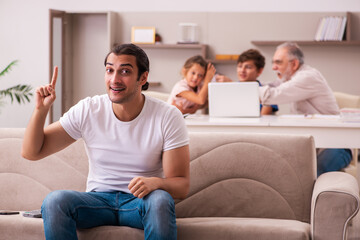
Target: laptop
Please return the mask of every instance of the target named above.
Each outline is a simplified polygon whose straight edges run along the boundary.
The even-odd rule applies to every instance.
[[[260,105],[259,94],[258,90],[259,84],[256,82],[226,82],[222,83],[212,82],[208,84],[209,111],[209,117],[260,117]]]

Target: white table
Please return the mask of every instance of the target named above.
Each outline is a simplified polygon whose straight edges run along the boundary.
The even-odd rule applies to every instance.
[[[342,122],[339,116],[319,115],[308,116],[298,115],[263,116],[259,118],[213,118],[206,115],[189,115],[185,120],[189,132],[244,132],[267,133],[290,134],[308,134],[313,136],[315,140],[315,146],[318,148],[360,148],[360,122]]]

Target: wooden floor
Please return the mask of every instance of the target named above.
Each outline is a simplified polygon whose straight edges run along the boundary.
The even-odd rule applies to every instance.
[[[360,211],[355,217],[352,222],[352,226],[349,228],[348,235],[348,240],[360,240]],[[360,168],[358,164],[358,166],[357,179],[360,187]]]

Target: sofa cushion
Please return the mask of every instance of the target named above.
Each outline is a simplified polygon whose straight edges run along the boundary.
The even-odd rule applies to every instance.
[[[78,229],[77,231],[79,240],[98,240],[102,239],[111,240],[143,240],[144,238],[144,231],[139,229],[123,226],[100,226],[102,227],[97,227],[89,229]]]
[[[222,218],[209,217],[205,218],[177,218],[178,234],[178,239],[186,240],[201,239],[207,240],[232,239],[254,239],[271,240],[275,239],[280,240],[284,239],[310,240],[310,225],[299,221],[293,220],[268,219],[260,218]],[[32,218],[27,218],[20,215],[10,215],[6,216],[2,215],[0,219],[1,239],[16,239],[39,240],[45,240],[42,219]],[[121,226],[102,226],[89,229],[79,229],[78,234],[79,240],[93,240],[97,239],[118,240],[143,240],[143,230]]]
[[[1,234],[0,239],[15,239],[38,240],[45,240],[44,230],[43,225],[43,220],[40,218],[33,218],[23,217],[22,212],[17,215],[0,215],[0,224]],[[120,226],[102,226],[89,229],[79,229],[78,234],[79,240],[83,240],[102,239],[110,240],[114,239],[119,240],[143,240],[144,236],[143,230],[128,227]]]
[[[246,240],[250,239],[273,240],[286,240],[290,239],[303,240],[310,240],[310,224],[294,220],[284,220],[257,218],[216,218],[210,217],[208,218],[181,218],[177,219],[178,231],[178,239],[186,239],[191,240],[195,239],[200,240],[216,240],[223,239],[221,240],[242,239]]]
[[[17,215],[0,215],[0,223],[1,235],[0,239],[19,239],[36,240],[40,240],[45,239],[43,226],[43,222],[41,218],[33,218],[23,217],[22,212]]]

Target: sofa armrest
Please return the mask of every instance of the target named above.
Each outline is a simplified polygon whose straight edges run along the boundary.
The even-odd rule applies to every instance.
[[[313,192],[311,208],[311,232],[313,240],[321,239],[325,239],[329,240],[334,239],[346,239],[347,228],[351,219],[356,215],[359,210],[359,187],[356,179],[352,175],[341,172],[330,172],[323,174],[316,180]]]

